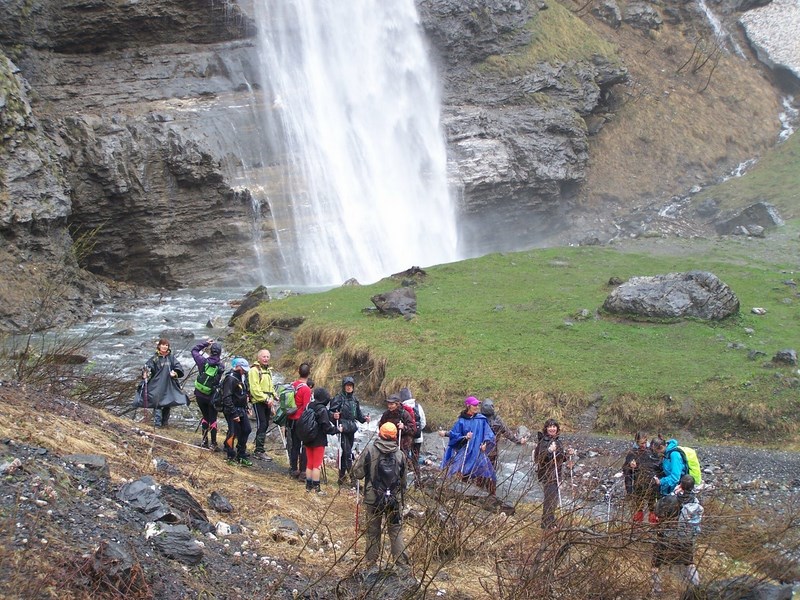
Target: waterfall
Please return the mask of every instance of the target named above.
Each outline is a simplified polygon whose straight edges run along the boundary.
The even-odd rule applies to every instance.
[[[719,44],[723,44],[727,42],[732,48],[736,55],[741,58],[745,58],[744,52],[736,41],[724,27],[722,23],[713,11],[708,6],[704,0],[697,0],[699,7],[705,15],[714,32],[715,37]]]
[[[440,124],[440,103],[437,77],[429,59],[413,0],[357,0],[256,0],[255,9],[266,99],[263,105],[269,131],[280,134],[268,143],[278,146],[278,159],[284,166],[280,188],[290,197],[270,198],[270,209],[280,234],[281,254],[286,258],[286,282],[297,285],[339,285],[351,276],[366,284],[413,265],[427,265],[458,260],[456,213],[447,185],[446,148]]]

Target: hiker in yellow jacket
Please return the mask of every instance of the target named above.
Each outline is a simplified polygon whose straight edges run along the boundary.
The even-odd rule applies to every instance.
[[[269,364],[271,357],[269,350],[263,348],[258,352],[256,361],[248,374],[251,402],[254,409],[256,420],[256,428],[254,458],[270,461],[273,459],[266,454],[265,447],[266,433],[268,429],[270,418],[273,413],[276,396],[274,387],[272,370]]]

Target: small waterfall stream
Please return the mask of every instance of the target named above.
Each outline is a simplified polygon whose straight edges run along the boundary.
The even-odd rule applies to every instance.
[[[437,76],[429,62],[413,0],[345,2],[337,0],[262,0],[255,3],[265,91],[264,114],[270,132],[281,132],[277,141],[279,161],[288,166],[281,187],[290,191],[288,200],[270,198],[270,206],[281,235],[281,245],[290,284],[336,286],[352,276],[364,284],[413,265],[429,265],[458,259],[455,211],[448,188],[446,172],[446,148],[441,129]]]
[[[745,55],[741,47],[725,28],[720,20],[706,3],[705,0],[697,0],[698,6],[705,15],[713,30],[718,43],[730,45],[734,53],[741,58],[745,58]]]

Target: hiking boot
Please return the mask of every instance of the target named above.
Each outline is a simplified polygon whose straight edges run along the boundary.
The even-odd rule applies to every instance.
[[[199,447],[207,449],[209,448],[209,441],[204,439]]]
[[[263,450],[256,450],[254,453],[253,458],[260,460],[263,460],[268,462],[274,460]]]
[[[253,466],[253,462],[248,458],[243,456],[236,459],[239,465],[245,467],[249,467]]]
[[[220,450],[218,445],[216,442],[212,442],[210,445],[210,450],[213,452],[217,452]]]

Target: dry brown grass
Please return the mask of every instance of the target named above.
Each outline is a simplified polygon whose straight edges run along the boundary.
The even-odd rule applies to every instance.
[[[692,186],[728,172],[742,161],[760,155],[775,143],[779,129],[780,99],[762,71],[752,66],[754,58],[744,59],[724,53],[709,79],[712,60],[694,74],[691,68],[678,69],[691,58],[697,40],[708,39],[708,33],[690,26],[676,27],[666,23],[654,39],[626,25],[614,30],[586,14],[592,29],[616,45],[630,74],[630,84],[616,90],[620,102],[613,119],[590,141],[591,155],[604,158],[590,164],[584,199],[590,204],[608,200],[627,207],[685,192]]]

